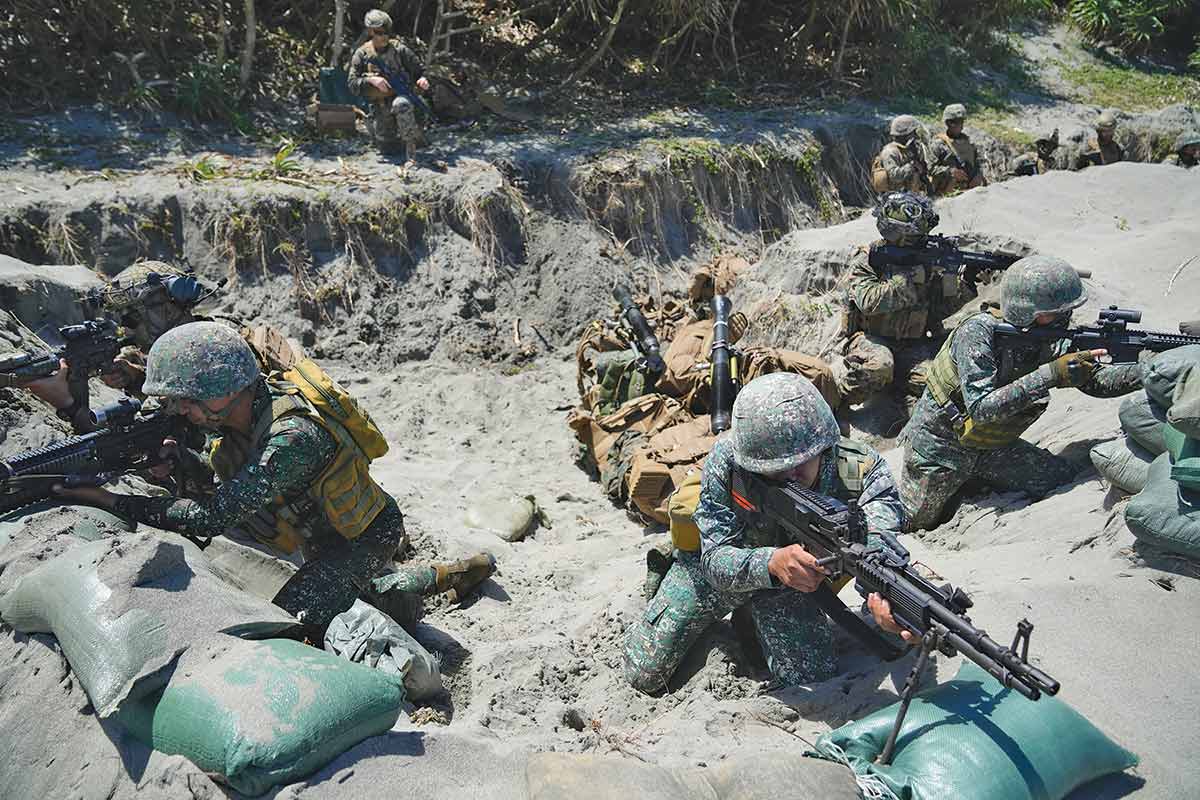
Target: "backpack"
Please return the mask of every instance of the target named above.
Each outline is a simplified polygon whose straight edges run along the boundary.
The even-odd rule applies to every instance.
[[[283,380],[295,386],[299,391],[316,409],[321,416],[334,420],[345,429],[368,460],[374,460],[386,454],[389,448],[386,439],[367,411],[340,385],[310,358],[303,358],[295,363],[293,367],[282,372],[280,376]]]

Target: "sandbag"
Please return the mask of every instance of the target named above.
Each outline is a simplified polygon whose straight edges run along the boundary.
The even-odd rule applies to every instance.
[[[1146,360],[1141,364],[1142,384],[1147,393],[1161,406],[1168,409],[1173,405],[1176,385],[1187,376],[1194,366],[1200,365],[1200,345],[1190,345],[1166,351]]]
[[[532,495],[523,497],[491,497],[473,498],[468,506],[464,516],[466,527],[488,531],[509,542],[518,541],[524,538],[530,530],[539,511]]]
[[[1170,454],[1164,452],[1151,464],[1145,488],[1131,500],[1125,510],[1126,523],[1135,537],[1152,545],[1193,558],[1200,559],[1200,491],[1186,489],[1171,478]]]
[[[1124,431],[1142,447],[1154,456],[1165,452],[1166,446],[1162,437],[1162,427],[1167,421],[1167,410],[1149,397],[1146,391],[1142,390],[1127,396],[1122,402],[1119,409],[1119,420]]]
[[[1171,461],[1170,477],[1186,489],[1200,490],[1200,440],[1187,436],[1172,424],[1166,424],[1163,429],[1163,436]]]
[[[164,753],[181,755],[245,795],[261,795],[276,785],[290,783],[309,775],[364,739],[388,731],[398,720],[404,692],[397,678],[291,640],[244,641],[225,637],[225,641],[185,653],[167,686],[155,694],[125,703],[115,719],[137,739]]]
[[[1200,368],[1193,368],[1177,382],[1173,395],[1173,401],[1168,412],[1168,419],[1173,427],[1192,439],[1200,439]]]
[[[1101,476],[1111,484],[1131,494],[1135,494],[1144,488],[1150,464],[1156,456],[1137,444],[1133,437],[1127,437],[1102,443],[1093,447],[1090,452],[1091,461]]]
[[[100,717],[111,715],[125,698],[146,695],[163,685],[176,658],[194,644],[219,633],[248,638],[274,637],[296,625],[295,619],[271,603],[230,587],[211,572],[200,550],[180,537],[160,538],[152,534],[133,534],[118,538],[106,538],[74,547],[24,576],[0,601],[0,617],[19,632],[53,633]]]
[[[350,608],[333,619],[326,631],[324,639],[325,650],[355,663],[360,663],[393,676],[400,680],[410,699],[420,700],[439,694],[443,689],[438,661],[434,655],[430,653],[398,624],[381,611],[359,599]]]
[[[546,752],[529,756],[526,771],[529,800],[693,800],[700,798],[707,800],[857,800],[860,796],[854,775],[842,765],[799,756],[783,756],[779,753],[753,753],[730,756],[715,767],[667,768],[618,757]]]
[[[1044,695],[1036,703],[1003,686],[972,662],[965,662],[954,680],[918,693],[912,702],[899,735],[892,765],[875,764],[895,721],[897,703],[822,736],[816,743],[816,753],[840,760],[844,758],[858,774],[876,776],[901,800],[1059,800],[1084,783],[1137,765],[1138,757],[1116,744],[1061,699]]]
[[[203,552],[211,571],[231,586],[268,601],[272,600],[283,586],[296,572],[298,568],[292,560],[277,557],[265,551],[265,545],[238,541],[227,536],[213,537]]]

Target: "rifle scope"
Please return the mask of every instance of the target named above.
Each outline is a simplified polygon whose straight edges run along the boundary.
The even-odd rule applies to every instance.
[[[132,423],[142,408],[142,403],[137,399],[130,397],[124,397],[114,403],[92,410],[89,415],[90,422],[98,429],[107,427],[112,428],[122,427]]]
[[[1099,311],[1099,319],[1103,322],[1125,322],[1140,323],[1142,318],[1142,312],[1138,310],[1126,309],[1122,309],[1115,305],[1113,305]]]

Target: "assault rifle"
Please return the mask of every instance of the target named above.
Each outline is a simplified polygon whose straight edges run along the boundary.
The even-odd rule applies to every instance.
[[[375,67],[380,75],[387,81],[393,92],[397,96],[407,98],[413,105],[415,110],[425,119],[430,119],[433,115],[432,110],[426,101],[414,92],[409,75],[405,71],[395,72],[388,67],[378,57],[367,59],[367,64]]]
[[[736,354],[731,350],[729,322],[732,304],[727,296],[718,294],[714,296],[711,302],[714,335],[710,358],[711,364],[711,433],[718,434],[730,428],[731,423],[732,405],[738,389],[738,362]]]
[[[917,573],[911,564],[908,551],[889,533],[880,533],[886,547],[869,546],[865,516],[860,508],[803,488],[794,483],[779,483],[736,469],[732,483],[733,500],[742,510],[762,516],[779,526],[791,542],[802,545],[830,575],[817,591],[808,595],[836,621],[886,659],[895,659],[901,652],[842,604],[829,584],[840,577],[854,578],[861,594],[877,592],[889,602],[895,622],[922,639],[920,655],[903,690],[898,716],[879,763],[889,763],[897,736],[930,651],[936,649],[949,656],[960,654],[979,665],[1006,687],[1013,689],[1032,701],[1044,694],[1054,695],[1060,690],[1059,682],[1028,662],[1028,651],[1033,625],[1023,618],[1019,623],[1011,646],[1003,647],[972,623],[966,612],[973,604],[967,593],[950,585],[936,586]]]
[[[927,235],[922,244],[915,246],[905,246],[889,244],[877,245],[870,249],[868,259],[870,266],[885,273],[892,273],[908,268],[919,266],[944,272],[957,272],[964,269],[966,279],[974,283],[982,271],[1004,271],[1024,256],[989,251],[975,252],[960,249],[956,238],[937,235]],[[1091,271],[1076,270],[1081,278],[1091,278]]]
[[[19,385],[54,375],[60,369],[60,359],[66,361],[68,366],[67,382],[73,400],[80,411],[86,412],[88,405],[88,381],[91,377],[113,372],[116,368],[113,361],[123,346],[132,343],[130,339],[120,336],[116,323],[109,320],[98,319],[60,328],[58,332],[65,344],[51,353],[42,355],[18,354],[0,360],[0,385]]]
[[[19,454],[13,458],[0,461],[0,513],[4,513],[53,497],[51,489],[56,483],[71,488],[103,485],[128,472],[163,463],[160,453],[165,438],[184,440],[185,418],[160,411],[146,415],[141,414],[141,403],[134,398],[123,398],[113,404],[90,412],[91,423],[98,429],[92,432],[71,437]]]
[[[618,284],[611,293],[621,306],[621,316],[632,330],[634,334],[634,345],[640,355],[642,364],[647,374],[656,378],[665,372],[666,366],[660,354],[660,343],[641,310],[633,300],[628,288]]]
[[[1143,349],[1157,353],[1188,345],[1200,345],[1200,336],[1196,336],[1130,329],[1129,323],[1140,323],[1142,315],[1140,310],[1122,309],[1114,305],[1101,310],[1096,324],[1067,329],[1050,326],[1019,328],[1007,323],[1000,323],[995,330],[998,344],[1002,346],[1026,342],[1052,342],[1066,339],[1070,341],[1071,350],[1077,351],[1105,349],[1114,363],[1135,363]]]

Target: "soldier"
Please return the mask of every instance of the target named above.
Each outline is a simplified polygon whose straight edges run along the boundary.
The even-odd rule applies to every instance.
[[[890,191],[910,191],[929,195],[932,189],[921,145],[917,139],[918,121],[912,115],[900,115],[893,119],[890,126],[892,141],[885,145],[873,162],[871,177],[873,187],[878,194]]]
[[[1095,124],[1096,135],[1089,138],[1086,149],[1076,158],[1074,169],[1081,170],[1090,166],[1107,165],[1124,160],[1124,151],[1120,144],[1116,142],[1114,135],[1117,124],[1115,113],[1110,110],[1106,110],[1099,115]]]
[[[946,106],[943,112],[943,120],[947,130],[934,138],[931,147],[931,180],[935,194],[942,195],[986,185],[977,148],[963,131],[966,112],[964,104],[955,103]]]
[[[382,154],[399,154],[405,162],[411,163],[423,138],[422,117],[428,113],[424,103],[412,93],[412,86],[425,93],[430,90],[430,83],[423,75],[423,66],[414,52],[398,40],[389,38],[393,21],[385,11],[374,9],[365,14],[364,22],[371,38],[354,52],[348,76],[348,88],[353,94],[365,97],[373,104],[367,123],[373,140]],[[406,90],[398,93],[393,87],[393,81],[403,86]]]
[[[1022,491],[1039,500],[1073,478],[1078,469],[1068,461],[1019,438],[1047,408],[1051,388],[1077,388],[1092,396],[1109,397],[1128,393],[1141,385],[1138,365],[1105,365],[1098,361],[1105,351],[1066,352],[1070,341],[998,343],[993,333],[1003,321],[1019,328],[1048,327],[1067,329],[1073,310],[1086,302],[1086,293],[1077,272],[1061,259],[1038,255],[1021,259],[1004,272],[1000,307],[969,316],[952,333],[928,368],[927,386],[901,436],[905,449],[900,488],[911,530],[930,529],[939,524],[946,503],[968,480],[976,479],[1003,491]]]
[[[750,624],[773,677],[789,686],[832,678],[836,670],[830,626],[822,611],[804,596],[820,587],[825,572],[801,545],[787,543],[780,531],[748,518],[731,498],[732,472],[741,468],[773,479],[794,481],[832,497],[857,500],[867,517],[872,543],[881,547],[878,531],[900,532],[904,523],[903,508],[886,462],[870,447],[842,438],[832,411],[811,382],[792,373],[773,373],[748,382],[734,402],[732,429],[718,439],[703,469],[699,502],[693,517],[700,531],[700,551],[676,550],[676,559],[642,617],[627,634],[624,655],[626,677],[637,690],[652,694],[664,691],[684,656],[705,630],[733,610],[748,606]],[[867,603],[879,627],[899,634],[887,600],[872,594]]]
[[[847,337],[843,359],[834,369],[845,403],[859,404],[896,383],[903,391],[906,416],[924,390],[926,367],[943,339],[942,322],[976,296],[975,286],[964,274],[944,273],[919,265],[889,264],[871,265],[882,260],[883,245],[921,248],[926,237],[940,220],[929,199],[907,192],[892,192],[883,196],[874,211],[877,227],[883,238],[856,252],[850,263],[844,330]]]
[[[1164,159],[1162,163],[1188,168],[1195,167],[1200,159],[1200,131],[1187,131],[1179,135],[1175,141],[1173,151]]]
[[[1026,152],[1013,160],[1011,172],[1013,176],[1028,176],[1045,174],[1055,168],[1053,153],[1059,146],[1059,130],[1055,127],[1052,132],[1041,132],[1034,142],[1036,151]]]
[[[195,322],[174,328],[159,338],[149,352],[144,391],[195,425],[220,435],[210,454],[211,465],[221,481],[214,495],[202,501],[116,494],[100,488],[58,489],[62,497],[101,506],[133,521],[204,537],[236,527],[250,528],[284,552],[298,546],[304,557],[303,566],[281,589],[272,602],[299,618],[311,640],[320,641],[331,618],[348,608],[360,594],[374,601],[371,580],[387,570],[404,538],[403,518],[395,500],[371,479],[363,436],[382,436],[354,401],[330,380],[324,391],[337,393],[341,417],[328,412],[291,383],[263,376],[253,350],[235,330],[215,322]],[[405,565],[389,579],[389,587],[404,593],[424,595],[450,590],[459,599],[494,572],[495,562],[488,554],[447,565]],[[164,441],[165,456],[176,444]]]

